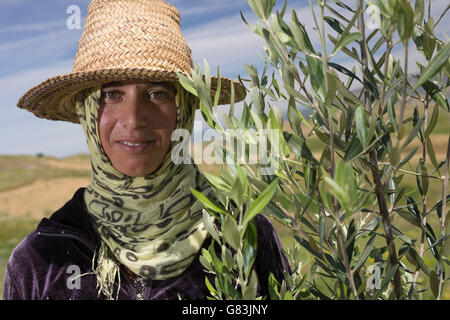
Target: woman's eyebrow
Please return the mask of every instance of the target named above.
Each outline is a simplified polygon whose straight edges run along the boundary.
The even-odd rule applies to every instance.
[[[162,86],[169,89],[174,87],[173,86],[170,82],[150,82],[146,83],[146,84],[149,88],[157,86]],[[111,81],[113,82],[109,82],[102,85],[102,88],[122,86],[127,84],[127,82],[125,81]]]

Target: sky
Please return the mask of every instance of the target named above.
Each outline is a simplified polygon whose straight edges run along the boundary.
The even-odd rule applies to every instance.
[[[16,107],[17,100],[29,89],[50,77],[71,72],[73,61],[81,34],[89,0],[0,0],[0,154],[8,154],[35,155],[41,153],[59,158],[88,152],[81,126],[61,121],[53,121],[37,118],[31,113]],[[203,63],[203,59],[207,60],[213,72],[220,66],[221,74],[229,78],[247,77],[244,64],[254,65],[261,70],[263,65],[261,55],[264,44],[241,19],[241,11],[248,22],[253,25],[257,19],[245,0],[169,0],[181,13],[181,30],[192,51],[194,63]],[[293,5],[301,22],[305,24],[314,45],[318,45],[318,38],[313,36],[313,20],[307,0],[292,0],[288,2],[288,9]],[[74,11],[67,11],[72,6],[80,7],[81,17],[80,29],[69,29],[66,23]],[[433,13],[445,8],[447,0],[433,0]],[[441,23],[441,39],[443,32],[450,36],[448,15]],[[197,114],[195,130],[205,129],[206,124],[201,124],[201,116]],[[347,61],[341,56],[337,56],[334,62],[346,65]],[[279,8],[283,1],[277,1]],[[413,69],[415,59],[411,59]],[[354,0],[344,2],[354,3]]]

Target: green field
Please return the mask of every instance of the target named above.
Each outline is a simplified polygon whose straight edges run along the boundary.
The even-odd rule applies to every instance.
[[[0,301],[1,299],[1,294],[3,286],[4,275],[7,262],[12,251],[22,240],[26,235],[36,228],[38,221],[30,219],[17,218],[3,217],[0,216],[0,283]]]

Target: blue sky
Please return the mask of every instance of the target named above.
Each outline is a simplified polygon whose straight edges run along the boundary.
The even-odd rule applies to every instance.
[[[16,102],[27,90],[48,78],[57,75],[71,72],[73,60],[82,30],[69,30],[66,26],[66,21],[69,16],[66,11],[70,5],[80,6],[83,24],[89,0],[0,0],[0,154],[27,154],[34,155],[38,153],[60,157],[68,156],[87,151],[81,126],[59,121],[51,121],[37,118],[29,112],[16,108]],[[181,16],[181,29],[193,53],[194,61],[201,63],[205,57],[214,71],[219,65],[223,76],[235,78],[239,75],[246,76],[244,64],[252,64],[261,67],[263,62],[257,52],[262,52],[263,42],[241,21],[240,10],[251,24],[256,20],[248,5],[246,0],[169,0],[179,9]],[[298,16],[311,32],[313,22],[307,0],[288,2],[295,4]],[[445,8],[445,0],[435,0],[433,11]],[[440,23],[448,35],[448,19]],[[336,62],[345,64],[345,60]],[[313,36],[312,41],[317,41]]]

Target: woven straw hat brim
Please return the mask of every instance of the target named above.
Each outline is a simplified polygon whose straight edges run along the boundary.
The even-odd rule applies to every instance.
[[[178,81],[177,72],[187,75],[193,66],[191,52],[180,30],[180,16],[178,10],[170,4],[162,0],[93,0],[89,5],[82,36],[79,41],[78,48],[71,73],[50,78],[31,89],[19,100],[18,107],[31,111],[38,117],[54,120],[60,120],[78,123],[75,107],[75,96],[81,90],[113,81],[128,80],[148,80],[154,82],[173,82]],[[231,84],[231,79],[221,78],[221,86],[219,104],[230,104]],[[245,88],[238,81],[233,81],[233,86],[235,90],[235,102],[243,100],[245,96]],[[211,80],[211,94],[214,95],[217,82],[217,77]]]
[[[38,117],[53,120],[57,120],[80,123],[75,108],[75,97],[77,93],[84,89],[114,81],[129,80],[146,80],[156,82],[174,82],[178,81],[178,77],[175,72],[169,72],[165,70],[148,70],[135,68],[137,69],[108,69],[83,72],[74,72],[49,78],[31,89],[20,98],[17,105],[20,108],[28,110]],[[221,77],[221,86],[219,104],[230,104],[231,80],[235,90],[235,102],[242,101],[246,96],[245,88],[237,81],[225,77]],[[212,76],[211,83],[211,94],[214,98],[218,78]]]

